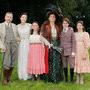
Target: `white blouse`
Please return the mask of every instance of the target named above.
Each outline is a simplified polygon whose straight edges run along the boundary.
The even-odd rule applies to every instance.
[[[50,43],[41,35],[32,34],[31,36],[30,34],[29,40],[30,44],[32,44],[37,43],[35,44],[41,43],[46,45],[50,47]]]
[[[29,39],[31,27],[31,24],[27,23],[23,24],[25,25],[19,24],[18,25],[18,33],[20,37],[21,40]]]
[[[57,31],[54,25],[51,29],[51,32],[52,38],[56,38],[57,36]]]

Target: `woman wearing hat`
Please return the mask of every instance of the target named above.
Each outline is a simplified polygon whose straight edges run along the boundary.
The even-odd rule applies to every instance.
[[[48,16],[48,20],[43,23],[41,27],[41,34],[52,44],[54,45],[52,46],[59,47],[60,47],[60,33],[62,29],[62,27],[60,23],[57,23],[58,15],[58,13],[56,12],[51,11],[47,14]],[[47,59],[47,53],[46,55],[45,62],[48,62],[47,61],[49,57],[49,62],[48,60],[49,64],[49,69],[48,80],[55,83],[61,80],[62,80],[63,76],[62,67],[62,63],[60,55],[60,53],[56,51],[56,50],[52,48],[52,49],[49,50],[49,56]],[[48,63],[46,63],[46,65],[46,67],[48,67]],[[46,54],[48,51],[46,47],[46,49]]]

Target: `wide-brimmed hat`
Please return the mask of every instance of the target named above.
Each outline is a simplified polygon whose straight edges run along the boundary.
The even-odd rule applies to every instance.
[[[57,17],[55,18],[60,17],[58,18],[62,17],[62,12],[60,12],[56,6],[57,5],[50,4],[48,5],[47,6],[45,10],[46,18],[47,18],[52,14],[53,14]]]
[[[53,14],[57,17],[59,17],[59,13],[56,11],[49,11],[46,13],[46,17],[50,18],[48,17],[52,14]]]

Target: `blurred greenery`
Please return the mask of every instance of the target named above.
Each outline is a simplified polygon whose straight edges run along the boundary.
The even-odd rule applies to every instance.
[[[55,0],[54,3],[58,6],[56,7],[61,8],[63,16],[66,17],[68,17],[70,19],[71,23],[72,26],[75,27],[77,21],[79,20],[83,20],[85,24],[86,31],[90,33],[90,0]]]

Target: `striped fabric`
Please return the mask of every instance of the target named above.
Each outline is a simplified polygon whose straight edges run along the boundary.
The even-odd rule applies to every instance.
[[[29,48],[30,46],[29,50],[29,54],[28,65],[28,73],[31,74],[41,74],[45,73],[45,62],[44,58],[45,54],[45,48],[43,44],[30,44]]]

